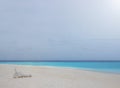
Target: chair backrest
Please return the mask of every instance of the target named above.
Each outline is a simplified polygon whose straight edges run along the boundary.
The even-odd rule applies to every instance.
[[[16,69],[17,68],[14,69],[15,73],[18,73]]]

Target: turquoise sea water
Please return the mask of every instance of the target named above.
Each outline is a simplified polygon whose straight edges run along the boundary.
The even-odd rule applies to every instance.
[[[10,64],[25,65],[40,66],[51,66],[64,67],[79,68],[80,69],[91,70],[98,71],[107,72],[120,73],[120,62],[0,62],[0,64]]]

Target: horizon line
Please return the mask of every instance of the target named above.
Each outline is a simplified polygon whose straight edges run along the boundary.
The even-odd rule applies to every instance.
[[[0,60],[0,62],[120,62],[120,60]]]

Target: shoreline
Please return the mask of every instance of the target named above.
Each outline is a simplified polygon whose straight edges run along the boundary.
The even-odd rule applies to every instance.
[[[0,64],[1,65],[5,65],[18,66],[22,66],[31,67],[29,66],[37,67],[41,67],[54,68],[60,68],[67,69],[71,69],[76,70],[74,69],[79,70],[87,71],[94,72],[102,73],[109,74],[115,74],[120,75],[120,71],[116,72],[113,71],[113,73],[111,70],[107,70],[106,68],[106,72],[104,68],[104,70],[95,69],[89,68],[84,68],[74,67],[70,67],[64,66],[66,67],[62,66],[56,66],[42,65],[30,65],[26,64],[28,65],[16,64]]]

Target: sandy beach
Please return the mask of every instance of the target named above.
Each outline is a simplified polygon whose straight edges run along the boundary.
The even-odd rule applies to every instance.
[[[98,72],[88,71],[77,69],[70,68],[52,67],[35,66],[31,66],[13,65],[2,65],[1,63],[0,68],[0,88],[120,88],[120,74],[116,74],[106,73]],[[19,72],[26,74],[31,74],[32,76],[33,77],[19,78],[13,78],[14,71],[15,67]]]

